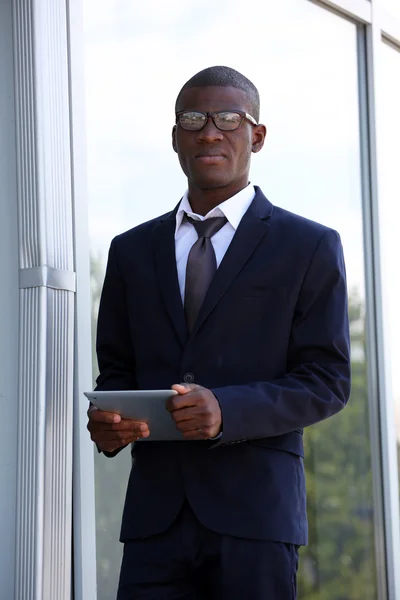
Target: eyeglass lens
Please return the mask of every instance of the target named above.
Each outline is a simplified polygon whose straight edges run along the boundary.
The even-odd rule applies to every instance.
[[[213,120],[216,127],[222,130],[234,130],[238,128],[242,120],[242,115],[238,114],[240,113],[224,111],[225,112],[220,112],[213,115]],[[200,130],[205,126],[207,119],[207,115],[203,113],[191,111],[193,112],[186,112],[179,115],[179,121],[182,128],[189,130]]]

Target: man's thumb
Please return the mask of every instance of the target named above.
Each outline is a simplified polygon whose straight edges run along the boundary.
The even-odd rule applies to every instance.
[[[198,387],[198,386],[194,384],[183,383],[181,384],[175,384],[170,388],[176,391],[180,394],[186,394],[192,391]]]

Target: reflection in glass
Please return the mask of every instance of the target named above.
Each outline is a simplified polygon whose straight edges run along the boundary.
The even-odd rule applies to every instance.
[[[398,0],[380,0],[382,3],[383,8],[386,10],[389,15],[400,21],[400,1]]]
[[[382,152],[380,194],[380,214],[382,237],[382,264],[383,292],[387,321],[386,331],[389,338],[389,355],[386,362],[391,371],[392,392],[395,406],[395,424],[398,449],[399,477],[400,484],[400,379],[398,367],[400,363],[400,272],[399,268],[400,244],[399,228],[400,218],[400,184],[399,165],[400,115],[399,111],[400,101],[400,52],[385,44],[382,44],[382,98],[382,128],[380,132],[382,143],[381,147]]]
[[[266,148],[253,158],[252,182],[260,186],[272,202],[339,230],[345,251],[349,287],[352,340],[353,390],[348,408],[339,415],[305,431],[310,546],[301,550],[299,581],[300,598],[311,600],[372,600],[376,598],[371,472],[369,440],[364,324],[365,315],[357,69],[356,26],[305,0],[282,0],[278,2],[254,3],[248,7],[262,25],[262,35],[242,25],[242,6],[226,0],[204,0],[201,12],[192,0],[174,0],[169,3],[153,0],[141,4],[123,0],[108,3],[85,0],[86,24],[86,75],[90,225],[95,306],[109,244],[114,235],[173,208],[187,187],[170,143],[176,95],[185,80],[204,67],[223,63],[242,71],[258,86],[261,97],[261,121],[269,127]],[[100,455],[96,457],[96,503],[99,600],[107,600],[115,595],[121,550],[117,541],[124,493],[129,471],[129,454],[126,450],[116,459],[108,460]],[[138,116],[146,114],[157,115],[156,124]],[[217,46],[215,40],[226,40]]]
[[[349,308],[351,328],[352,356],[352,393],[348,408],[337,416],[309,429],[305,436],[306,465],[308,480],[308,511],[310,518],[310,533],[309,546],[303,550],[302,559],[301,598],[324,600],[359,600],[366,598],[372,600],[376,599],[376,586],[371,543],[373,542],[372,476],[370,464],[371,459],[366,436],[368,431],[366,408],[367,404],[367,378],[365,354],[364,304],[354,289],[349,295]]]

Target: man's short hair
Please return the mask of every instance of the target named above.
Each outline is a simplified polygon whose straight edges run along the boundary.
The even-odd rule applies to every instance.
[[[184,84],[177,97],[175,107],[175,111],[177,111],[178,104],[181,96],[184,90],[196,87],[208,87],[212,86],[231,87],[243,90],[247,95],[250,105],[251,114],[259,123],[260,103],[259,92],[252,82],[239,72],[229,67],[223,66],[214,66],[204,69],[196,74]]]

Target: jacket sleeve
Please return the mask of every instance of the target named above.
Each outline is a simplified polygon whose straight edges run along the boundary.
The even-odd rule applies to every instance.
[[[96,347],[99,370],[100,374],[97,379],[96,391],[101,390],[133,390],[138,388],[135,377],[135,360],[129,330],[129,321],[123,279],[120,272],[115,251],[115,240],[113,240],[110,247],[106,273],[100,301],[98,318]]]
[[[97,336],[96,347],[98,363],[100,373],[96,381],[96,391],[113,390],[133,390],[138,388],[135,377],[135,365],[134,354],[129,333],[129,322],[125,296],[124,282],[119,269],[115,247],[115,240],[113,240],[110,247],[105,278],[100,301],[97,328]],[[105,456],[114,457],[123,447],[111,453],[104,451]]]
[[[346,405],[350,392],[350,342],[345,268],[342,247],[339,235],[334,230],[328,230],[321,239],[314,252],[304,278],[294,314],[287,357],[287,372],[278,379],[212,389],[221,406],[223,425],[222,443],[277,436],[302,428],[327,418],[341,410]]]

